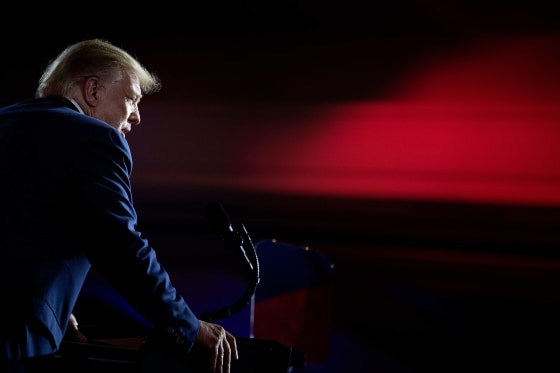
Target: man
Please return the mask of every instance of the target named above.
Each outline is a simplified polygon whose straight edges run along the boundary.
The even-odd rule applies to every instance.
[[[144,95],[158,91],[161,86],[159,80],[127,52],[104,40],[94,39],[79,42],[66,48],[48,65],[40,79],[35,98],[0,108],[0,290],[4,300],[0,314],[0,367],[7,371],[13,371],[42,356],[49,356],[57,351],[70,323],[75,326],[72,311],[89,269],[93,266],[148,320],[165,336],[174,352],[202,355],[211,372],[229,372],[231,360],[237,358],[236,339],[219,325],[198,320],[182,297],[175,290],[166,271],[160,264],[152,247],[136,228],[137,218],[132,199],[130,182],[132,159],[125,135],[140,123],[139,102]]]

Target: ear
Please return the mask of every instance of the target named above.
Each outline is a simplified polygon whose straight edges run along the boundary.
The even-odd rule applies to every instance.
[[[97,106],[98,102],[98,98],[100,86],[99,78],[94,76],[89,76],[91,77],[87,77],[82,87],[83,91],[83,95],[86,102],[90,106]]]

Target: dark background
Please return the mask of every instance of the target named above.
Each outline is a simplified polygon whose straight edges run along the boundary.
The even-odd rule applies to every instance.
[[[375,70],[375,83],[380,87],[409,60],[436,48],[448,48],[470,39],[559,30],[553,5],[544,1],[455,1],[403,0],[387,2],[345,1],[289,1],[279,2],[235,1],[193,2],[172,5],[164,3],[117,7],[112,4],[98,4],[94,11],[79,4],[67,15],[49,6],[36,6],[32,11],[17,3],[4,16],[13,18],[14,23],[3,22],[3,96],[9,93],[17,98],[28,96],[45,64],[64,47],[77,40],[94,37],[105,38],[131,51],[150,67],[161,73],[166,86],[163,95],[180,95],[188,98],[233,99],[334,100],[374,98],[371,85],[351,78],[371,69]],[[216,66],[204,65],[202,58],[220,54],[223,59],[239,63],[239,71],[263,82],[249,80],[248,87],[227,87],[229,77]],[[198,62],[197,67],[204,70],[190,71],[189,82],[207,86],[209,80],[213,82],[211,89],[196,85],[194,89],[182,80],[172,78],[176,72],[169,67],[182,68],[172,62],[175,58]],[[311,59],[313,51],[344,46],[343,53],[312,67],[301,52],[307,49]],[[301,80],[297,90],[281,86],[288,69],[293,69]],[[336,74],[324,75],[334,65],[339,65]]]

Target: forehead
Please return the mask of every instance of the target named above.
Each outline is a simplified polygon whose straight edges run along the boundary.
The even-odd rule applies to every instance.
[[[108,90],[107,94],[112,96],[116,99],[127,98],[136,100],[140,100],[142,97],[142,93],[139,81],[135,74],[127,74],[123,73],[116,76],[109,80],[104,80]]]
[[[142,94],[139,79],[137,75],[137,74],[132,71],[123,71],[121,74],[120,80],[124,88],[131,93],[138,96]]]

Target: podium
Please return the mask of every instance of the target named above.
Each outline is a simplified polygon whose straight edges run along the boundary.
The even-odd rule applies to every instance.
[[[52,366],[50,370],[60,373],[156,373],[205,373],[190,365],[188,361],[180,361],[164,351],[157,351],[143,352],[140,347],[144,338],[108,338],[110,339],[95,340],[90,343],[63,342],[61,347],[52,360]],[[287,346],[272,340],[238,337],[237,341],[239,360],[232,360],[231,373],[288,373],[294,368],[303,367],[304,361],[303,354]]]

